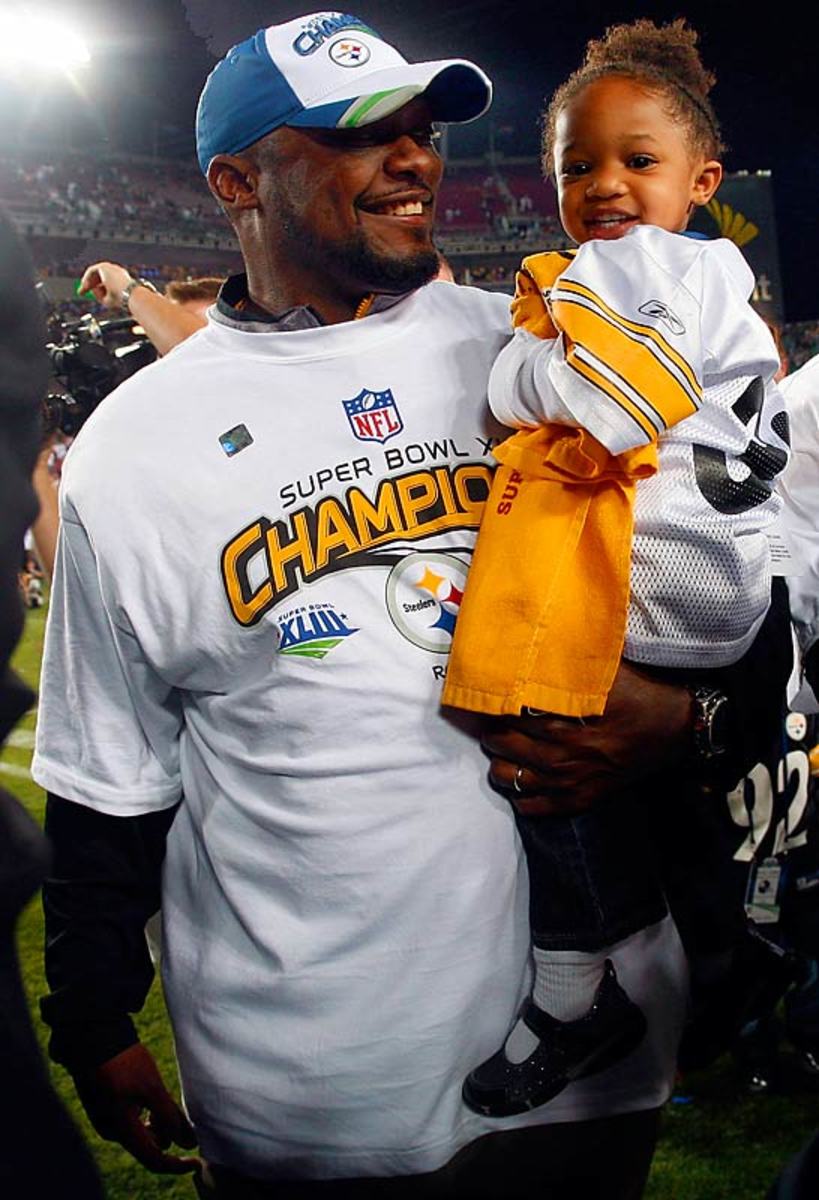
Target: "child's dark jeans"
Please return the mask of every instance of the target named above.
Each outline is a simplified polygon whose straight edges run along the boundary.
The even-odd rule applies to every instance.
[[[571,818],[544,816],[517,816],[518,829],[526,852],[530,881],[530,919],[533,943],[543,950],[598,951],[665,917],[667,908],[656,865],[657,854],[648,837],[642,807],[631,800],[618,799],[587,813]]]

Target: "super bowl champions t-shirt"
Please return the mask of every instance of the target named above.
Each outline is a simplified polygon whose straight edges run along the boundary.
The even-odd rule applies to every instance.
[[[216,321],[107,398],[84,428],[66,463],[62,496],[63,530],[47,637],[35,777],[52,792],[105,812],[133,816],[183,802],[170,832],[163,884],[163,975],[185,1097],[206,1158],[260,1177],[389,1175],[433,1170],[471,1139],[499,1126],[462,1105],[462,1078],[501,1044],[528,985],[527,878],[509,804],[487,784],[487,765],[469,716],[441,713],[439,691],[498,437],[486,400],[488,372],[509,330],[508,298],[437,283],[362,321],[294,332],[247,332]],[[641,1049],[620,1066],[568,1089],[546,1107],[502,1127],[652,1108],[668,1096],[684,991],[684,965],[675,930],[668,920],[615,952],[618,976],[648,1013],[652,1029]]]

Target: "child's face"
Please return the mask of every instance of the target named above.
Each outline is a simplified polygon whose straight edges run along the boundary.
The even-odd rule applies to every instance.
[[[720,164],[692,151],[685,126],[668,113],[662,94],[649,91],[646,86],[627,78],[609,76],[587,85],[563,107],[557,119],[554,158],[561,221],[567,234],[579,244],[594,238],[618,239],[636,224],[651,224],[675,233],[685,228],[693,205],[707,204],[723,177]]]

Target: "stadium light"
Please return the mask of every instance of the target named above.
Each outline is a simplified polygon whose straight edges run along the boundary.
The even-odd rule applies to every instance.
[[[0,14],[0,67],[27,68],[38,68],[48,71],[69,73],[75,69],[88,66],[92,60],[88,50],[76,29],[60,18],[45,14],[19,10],[13,13]]]

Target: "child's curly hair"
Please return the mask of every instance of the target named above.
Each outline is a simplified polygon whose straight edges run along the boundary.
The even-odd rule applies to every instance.
[[[718,158],[725,150],[716,116],[708,96],[717,78],[704,67],[697,47],[698,33],[681,18],[661,27],[646,18],[608,28],[603,38],[589,41],[584,62],[554,93],[543,114],[543,163],[546,174],[552,174],[556,119],[565,105],[590,83],[610,75],[619,75],[639,81],[653,91],[662,92],[668,103],[671,115],[685,125],[692,148],[710,158]]]

